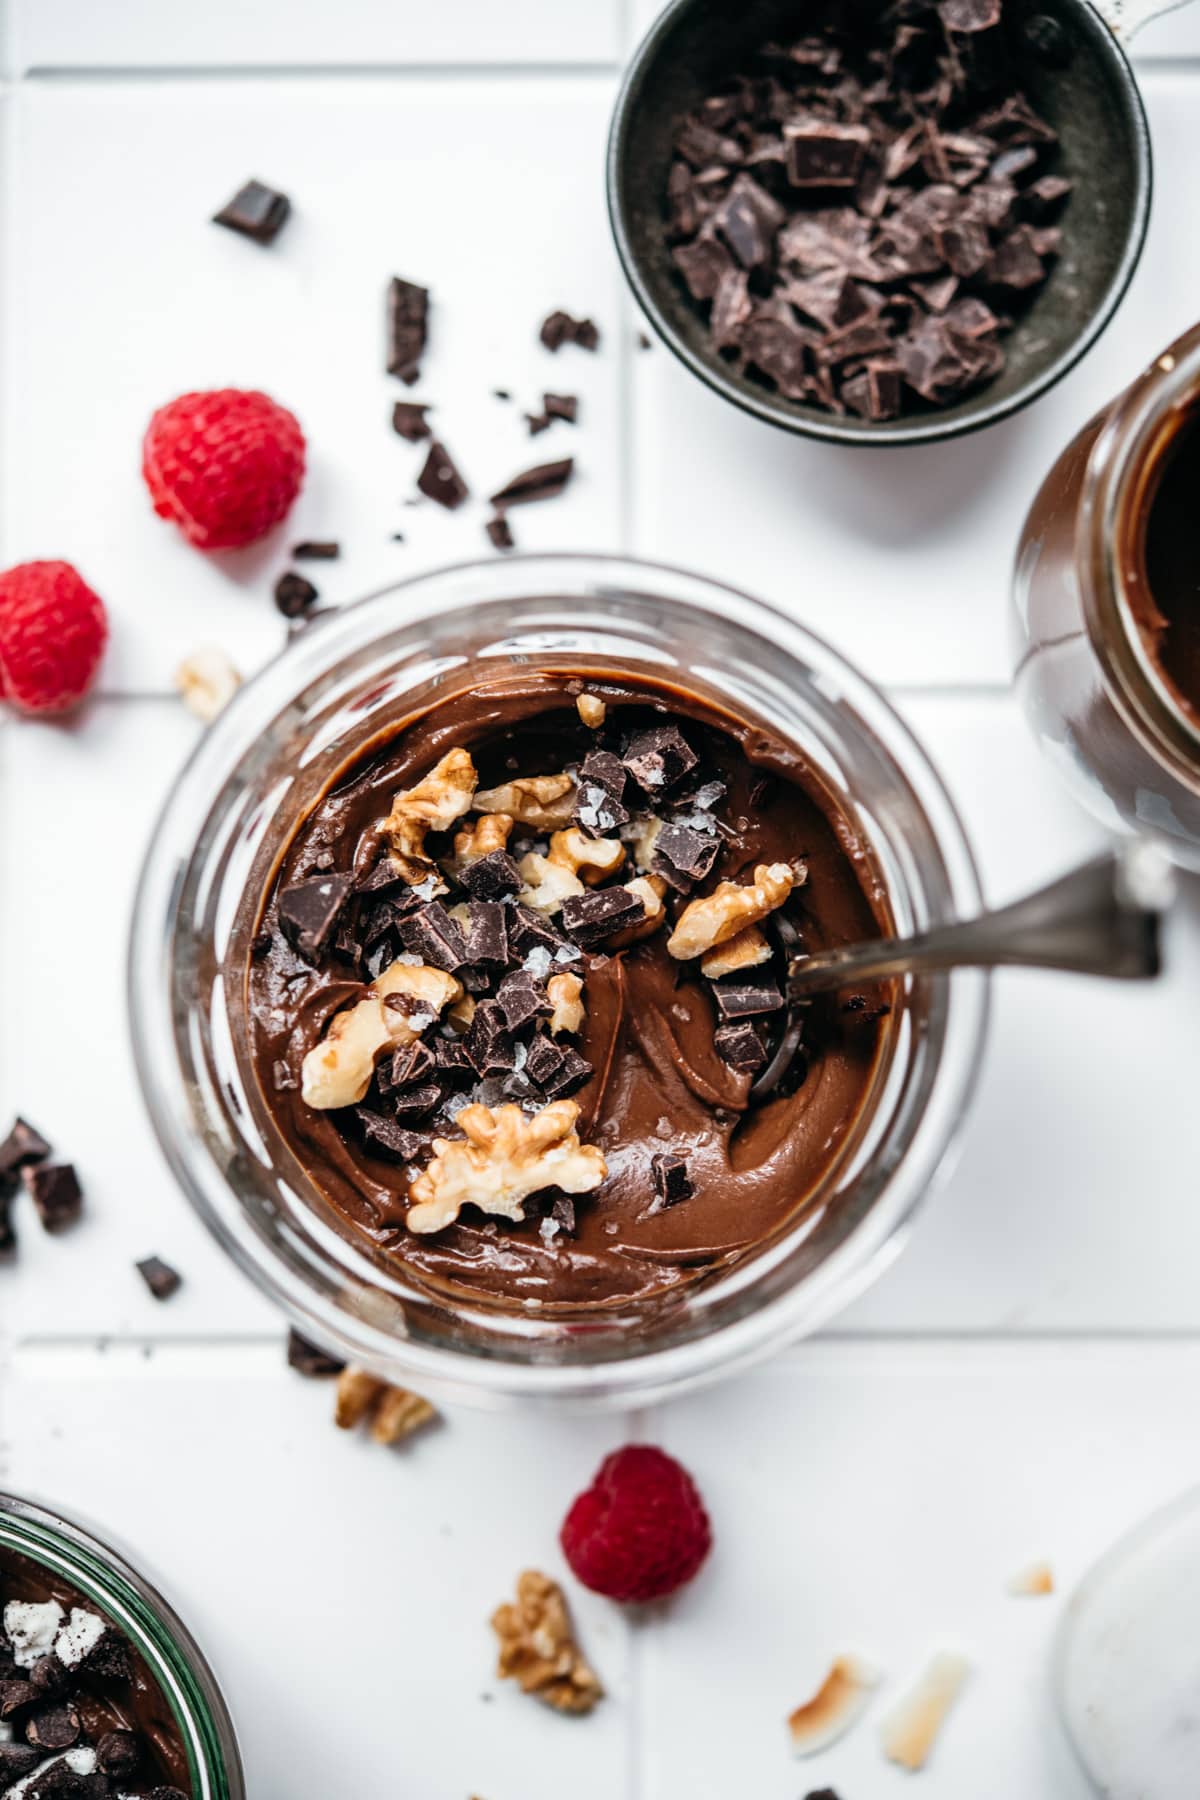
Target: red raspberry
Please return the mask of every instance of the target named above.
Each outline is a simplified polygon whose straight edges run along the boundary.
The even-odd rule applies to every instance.
[[[606,1457],[592,1486],[572,1503],[559,1538],[571,1570],[584,1585],[619,1602],[643,1602],[665,1597],[694,1577],[711,1549],[711,1528],[698,1491],[685,1469],[665,1452],[650,1446],[630,1445]]]
[[[176,523],[190,543],[207,550],[240,547],[255,541],[285,518],[301,487],[305,465],[305,439],[295,416],[261,392],[230,389],[183,395],[158,410],[151,419],[143,443],[143,473],[158,515]]]
[[[109,632],[104,604],[70,564],[58,561],[22,563],[0,574],[0,694],[20,710],[31,713],[54,713],[68,710],[85,696],[96,677]]]

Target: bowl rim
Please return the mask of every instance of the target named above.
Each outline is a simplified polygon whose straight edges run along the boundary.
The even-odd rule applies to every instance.
[[[1129,57],[1091,0],[1063,0],[1075,8],[1098,54],[1107,59],[1123,99],[1135,146],[1136,192],[1123,252],[1102,300],[1076,338],[1049,365],[1008,396],[980,406],[964,418],[935,413],[879,425],[866,419],[852,424],[837,415],[800,415],[784,410],[768,390],[757,391],[732,375],[719,359],[702,356],[679,336],[658,301],[640,266],[627,225],[626,154],[636,106],[667,40],[682,16],[711,4],[711,0],[670,0],[635,50],[623,76],[611,118],[606,157],[606,198],[611,231],[625,278],[650,327],[676,358],[711,389],[743,411],[776,428],[831,443],[879,448],[945,441],[979,431],[1019,411],[1053,387],[1084,358],[1108,326],[1125,295],[1141,259],[1147,234],[1154,184],[1153,152],[1144,102]]]

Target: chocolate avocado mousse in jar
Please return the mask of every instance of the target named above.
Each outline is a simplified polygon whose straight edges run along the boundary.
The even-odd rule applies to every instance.
[[[301,635],[209,732],[170,800],[142,879],[131,961],[135,1049],[161,1141],[189,1192],[226,1243],[307,1332],[362,1363],[470,1397],[621,1401],[701,1381],[817,1325],[899,1249],[910,1213],[944,1159],[973,1080],[986,1009],[986,979],[975,972],[842,991],[794,1008],[785,994],[789,958],[970,913],[979,900],[971,856],[937,776],[883,698],[821,642],[747,597],[677,572],[597,558],[529,558],[443,571],[378,595]]]

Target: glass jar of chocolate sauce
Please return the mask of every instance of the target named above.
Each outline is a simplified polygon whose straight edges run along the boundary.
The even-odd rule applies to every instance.
[[[1177,340],[1066,447],[1043,483],[1024,526],[1014,578],[1016,688],[1040,742],[1087,807],[1117,830],[1152,833],[1177,862],[1200,869],[1200,329],[1198,325]]]

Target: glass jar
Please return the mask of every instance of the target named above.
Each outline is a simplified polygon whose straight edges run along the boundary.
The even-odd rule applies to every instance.
[[[1200,402],[1200,325],[1185,333],[1068,444],[1042,485],[1025,523],[1016,562],[1013,602],[1017,694],[1044,749],[1082,800],[1103,822],[1120,831],[1149,832],[1181,864],[1200,869],[1200,715],[1192,713],[1161,668],[1145,625],[1147,589],[1143,550],[1149,509],[1171,445]]]
[[[861,1123],[809,1206],[761,1252],[657,1304],[554,1319],[447,1299],[422,1289],[394,1263],[349,1239],[301,1166],[279,1167],[266,1146],[262,1101],[246,1068],[245,965],[260,894],[293,830],[369,727],[423,704],[474,660],[655,670],[756,714],[809,755],[866,841],[900,932],[934,925],[979,909],[979,881],[959,817],[924,753],[880,693],[823,642],[761,602],[683,572],[600,556],[542,556],[463,565],[396,585],[305,629],[217,718],[178,779],[153,836],[136,901],[130,960],[130,1000],[136,1064],[153,1123],[178,1180],[222,1244],[306,1335],[385,1376],[459,1399],[639,1403],[717,1377],[818,1326],[863,1289],[900,1250],[914,1209],[945,1162],[974,1086],[987,1016],[987,979],[973,970],[915,981],[902,991]]]
[[[157,1684],[178,1727],[188,1762],[191,1800],[246,1800],[243,1770],[233,1723],[212,1671],[191,1634],[163,1596],[117,1551],[80,1525],[23,1498],[0,1492],[0,1553],[14,1553],[43,1568],[107,1617],[127,1638]]]

